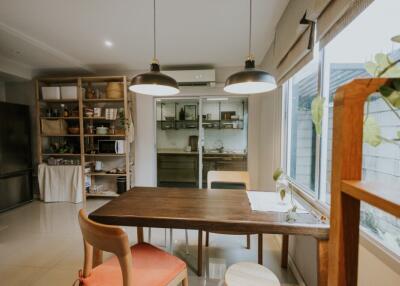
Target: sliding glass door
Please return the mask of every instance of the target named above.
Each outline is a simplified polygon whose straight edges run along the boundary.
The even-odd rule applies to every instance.
[[[247,139],[248,119],[247,98],[227,98],[195,97],[193,98],[168,98],[156,99],[157,165],[157,185],[163,187],[188,187],[203,188],[207,187],[207,173],[212,170],[239,171],[247,171]]]

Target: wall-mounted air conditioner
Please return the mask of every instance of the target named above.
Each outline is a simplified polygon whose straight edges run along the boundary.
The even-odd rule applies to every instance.
[[[202,69],[200,70],[163,70],[162,72],[173,78],[177,81],[179,86],[215,86],[216,79],[215,76],[215,69]]]

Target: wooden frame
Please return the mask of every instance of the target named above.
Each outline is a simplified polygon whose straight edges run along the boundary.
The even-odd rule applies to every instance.
[[[329,249],[329,265],[328,286],[357,286],[358,270],[359,230],[360,214],[360,201],[365,201],[370,204],[394,215],[400,218],[400,188],[392,186],[387,187],[380,183],[368,183],[362,182],[362,159],[364,112],[364,104],[369,95],[377,91],[379,87],[387,83],[387,79],[375,78],[371,79],[358,79],[344,85],[337,90],[334,102],[333,131],[332,175],[331,196],[331,223]]]
[[[131,162],[130,155],[130,144],[128,140],[129,132],[129,117],[131,113],[129,106],[130,102],[128,99],[127,80],[127,76],[94,76],[92,77],[66,77],[44,78],[40,78],[36,80],[36,111],[37,133],[37,150],[38,162],[42,163],[45,157],[55,156],[58,157],[79,157],[82,169],[82,176],[83,196],[84,204],[87,196],[108,196],[101,194],[86,194],[85,187],[85,179],[84,168],[87,158],[104,156],[108,158],[112,157],[121,158],[122,154],[85,154],[85,138],[95,138],[96,134],[92,135],[85,134],[85,121],[95,119],[85,117],[83,110],[85,104],[106,103],[121,103],[123,107],[125,116],[124,128],[126,133],[122,135],[106,135],[112,138],[121,139],[125,139],[125,154],[123,154],[126,173],[117,176],[126,176],[127,190],[129,190],[131,186],[130,166]],[[71,103],[75,103],[79,109],[79,113],[78,117],[56,117],[62,119],[73,119],[79,121],[80,132],[79,135],[73,135],[79,137],[80,153],[74,154],[51,154],[42,152],[42,142],[43,136],[41,133],[40,122],[41,118],[46,118],[46,116],[41,116],[41,103],[48,103],[55,104],[64,102]],[[119,99],[85,99],[82,93],[82,87],[88,82],[93,83],[98,83],[119,82],[123,84],[123,97]],[[66,83],[76,85],[78,98],[75,100],[43,100],[41,97],[41,87],[47,85],[61,85]],[[108,174],[88,174],[91,176],[98,176],[102,175],[112,177]],[[70,133],[59,137],[71,137]]]

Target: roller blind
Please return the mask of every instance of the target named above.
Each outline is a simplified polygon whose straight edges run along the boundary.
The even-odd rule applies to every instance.
[[[300,65],[308,63],[312,58],[313,53],[309,48],[310,37],[314,38],[310,26],[306,24],[299,24],[305,13],[308,20],[313,20],[317,19],[320,13],[324,11],[331,0],[291,0],[285,10],[277,25],[275,39],[265,56],[261,64],[261,67],[274,75],[280,84],[288,75],[293,74],[292,69],[300,69]]]
[[[317,40],[321,49],[338,34],[371,4],[375,0],[335,0],[330,2],[330,3],[323,12],[318,18],[317,23]]]

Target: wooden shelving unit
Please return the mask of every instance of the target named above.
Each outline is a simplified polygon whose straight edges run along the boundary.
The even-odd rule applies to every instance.
[[[103,76],[99,77],[71,77],[49,78],[41,78],[36,81],[36,106],[38,133],[37,132],[38,148],[37,150],[39,163],[45,162],[49,157],[73,159],[79,158],[82,169],[85,170],[86,163],[96,160],[103,159],[110,163],[114,162],[120,162],[123,158],[124,165],[119,167],[126,169],[124,174],[111,174],[104,172],[91,172],[82,175],[83,191],[83,197],[117,197],[117,193],[107,190],[103,193],[87,193],[85,186],[85,177],[89,175],[92,185],[96,183],[96,178],[104,177],[114,181],[116,177],[126,176],[126,181],[127,189],[131,188],[131,165],[133,165],[130,154],[131,145],[128,138],[129,132],[129,121],[131,110],[130,105],[132,100],[128,100],[127,80],[126,76]],[[125,120],[122,126],[126,133],[121,134],[108,134],[104,135],[96,134],[86,134],[85,130],[88,124],[96,126],[120,123],[120,118],[109,120],[105,116],[95,117],[90,117],[86,116],[84,111],[86,107],[117,108],[123,108]],[[93,86],[100,90],[105,88],[106,84],[112,82],[117,82],[123,85],[123,97],[115,99],[106,98],[87,99],[83,93],[82,88]],[[89,146],[96,146],[98,139],[118,139],[125,140],[125,154],[89,154],[88,151]],[[71,123],[80,128],[79,134],[68,134],[50,135],[41,133],[41,120],[56,120],[64,120],[67,124]],[[77,86],[77,99],[68,99],[46,100],[42,98],[41,87],[46,86],[66,86],[64,85]],[[75,153],[60,153],[48,152],[44,147],[44,143],[50,140],[64,141],[70,140],[75,147]],[[60,115],[53,117],[47,115],[46,109],[55,108],[60,108],[61,104],[69,107],[73,110],[78,110],[78,114],[73,114],[70,116],[63,116],[62,111]]]
[[[328,286],[356,286],[358,277],[358,259],[360,212],[360,203],[364,202],[400,218],[400,185],[389,185],[383,182],[368,182],[362,181],[362,159],[364,112],[364,104],[368,97],[389,81],[389,79],[373,78],[371,79],[358,79],[344,85],[338,89],[334,100],[333,135],[331,212],[330,216],[331,222],[329,249],[329,261]]]

